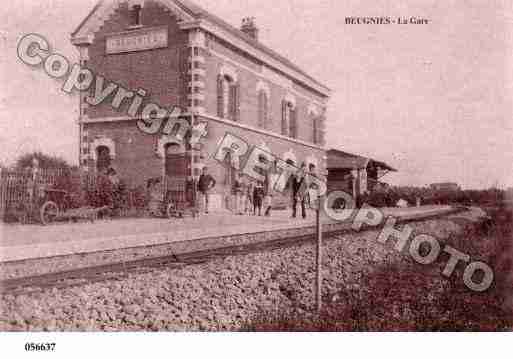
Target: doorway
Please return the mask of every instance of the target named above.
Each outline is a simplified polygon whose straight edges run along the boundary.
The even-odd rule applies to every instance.
[[[174,143],[170,143],[165,146],[165,174],[167,177],[174,178],[180,177],[181,178],[186,178],[188,175],[188,163],[186,153],[181,145]]]

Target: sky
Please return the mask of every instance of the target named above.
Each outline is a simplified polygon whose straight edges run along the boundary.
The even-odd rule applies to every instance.
[[[436,182],[457,182],[465,188],[484,188],[496,185],[503,187],[513,186],[513,1],[396,0],[192,0],[238,27],[243,17],[254,16],[260,29],[260,41],[289,58],[334,91],[329,103],[327,130],[327,146],[385,161],[399,171],[383,178],[391,184],[420,186]],[[69,41],[70,34],[95,4],[97,0],[16,0],[3,3],[0,23],[0,163],[11,164],[17,155],[34,150],[55,154],[75,163],[78,157],[78,98],[61,92],[62,81],[49,78],[42,69],[31,68],[17,60],[16,49],[19,38],[29,33],[41,34],[51,43],[54,51],[64,55],[72,62],[77,62],[78,54]],[[429,19],[429,25],[345,25],[345,18],[351,16],[382,16]]]

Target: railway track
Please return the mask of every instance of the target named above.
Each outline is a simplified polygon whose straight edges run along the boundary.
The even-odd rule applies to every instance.
[[[307,234],[305,235],[285,238],[259,242],[227,246],[219,248],[195,251],[185,253],[175,254],[107,264],[39,275],[1,280],[0,285],[3,294],[26,294],[54,288],[58,289],[84,285],[109,280],[121,280],[134,273],[142,273],[161,268],[182,268],[186,266],[204,263],[219,258],[273,250],[301,245],[315,241],[315,234]],[[398,220],[398,223],[408,223],[435,219],[464,211],[464,208],[455,208],[454,210],[440,214]],[[351,227],[349,223],[338,230],[323,233],[323,237],[327,239],[351,232]],[[382,227],[364,227],[361,231],[376,230]]]

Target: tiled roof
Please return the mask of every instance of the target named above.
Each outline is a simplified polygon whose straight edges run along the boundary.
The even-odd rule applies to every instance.
[[[234,35],[240,38],[250,45],[258,49],[275,58],[282,63],[300,73],[319,85],[324,87],[324,85],[317,81],[288,59],[244,33],[244,32],[228,23],[219,17],[205,10],[188,0],[174,0],[178,3],[181,3],[186,9],[190,9],[193,16],[207,19]]]
[[[217,16],[188,0],[156,0],[162,2],[165,6],[167,2],[172,2],[183,11],[188,14],[196,20],[204,19],[218,26],[232,35],[237,37],[249,45],[258,50],[273,58],[289,68],[299,73],[317,85],[327,89],[327,87],[309,75],[291,61],[268,47],[259,42]],[[85,27],[87,27],[87,23],[90,19],[97,21],[98,14],[94,14],[101,8],[106,8],[111,5],[113,1],[121,1],[119,0],[100,0],[72,34],[73,37],[78,34]]]

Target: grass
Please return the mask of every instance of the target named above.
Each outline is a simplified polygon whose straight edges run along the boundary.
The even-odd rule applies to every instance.
[[[487,331],[510,331],[513,327],[512,308],[505,304],[505,300],[510,299],[513,293],[510,281],[512,272],[511,243],[513,229],[511,208],[499,205],[486,209],[491,219],[479,226],[467,226],[462,234],[451,237],[447,241],[463,252],[470,254],[471,258],[485,261],[494,269],[495,281],[489,289],[482,293],[473,292],[466,288],[462,280],[462,268],[458,268],[449,279],[441,276],[441,271],[448,258],[441,258],[439,265],[423,266],[405,261],[400,263],[382,265],[363,277],[360,287],[357,291],[344,291],[338,294],[336,300],[332,298],[324,298],[324,308],[321,314],[312,314],[299,309],[293,309],[286,313],[261,312],[250,322],[243,327],[242,331],[286,331],[290,332],[313,331]]]

